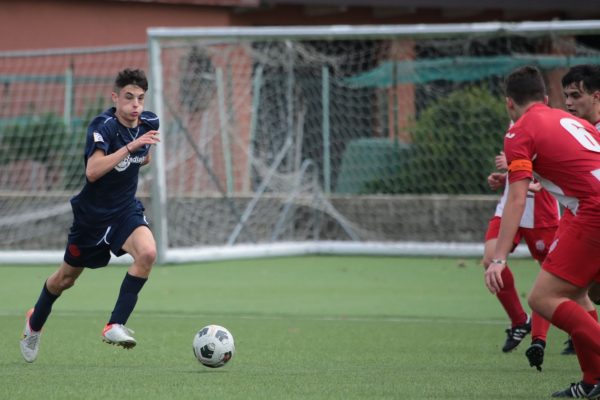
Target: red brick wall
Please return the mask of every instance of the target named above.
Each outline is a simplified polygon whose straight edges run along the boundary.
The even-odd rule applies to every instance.
[[[231,24],[230,15],[231,9],[226,7],[204,7],[200,6],[100,1],[74,1],[62,0],[53,1],[9,0],[2,2],[0,14],[0,51],[11,50],[101,46],[120,44],[137,44],[146,42],[146,28],[153,26],[225,26]]]

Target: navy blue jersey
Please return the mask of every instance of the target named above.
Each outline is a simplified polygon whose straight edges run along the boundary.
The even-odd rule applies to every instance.
[[[108,225],[123,214],[142,207],[140,202],[135,197],[138,184],[138,176],[140,167],[148,155],[151,145],[146,145],[129,155],[109,172],[94,182],[86,182],[81,192],[70,200],[77,222],[91,226]],[[86,166],[89,158],[98,148],[108,155],[115,152],[138,137],[151,130],[157,130],[159,126],[159,119],[153,112],[143,111],[137,128],[127,128],[119,122],[115,114],[116,109],[114,107],[107,110],[95,118],[88,127],[84,158],[84,162]]]

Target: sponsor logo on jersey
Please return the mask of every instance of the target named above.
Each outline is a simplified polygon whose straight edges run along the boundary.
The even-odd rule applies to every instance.
[[[101,134],[97,132],[93,132],[94,143],[95,142],[104,142],[103,138]]]
[[[536,250],[540,252],[543,252],[545,248],[545,242],[542,240],[537,240],[535,244]]]
[[[114,169],[119,172],[125,171],[131,164],[141,164],[145,161],[145,156],[133,156],[129,155],[115,166]]]
[[[506,133],[505,137],[509,139],[511,139],[515,137],[516,135],[516,134],[508,132],[509,133]]]

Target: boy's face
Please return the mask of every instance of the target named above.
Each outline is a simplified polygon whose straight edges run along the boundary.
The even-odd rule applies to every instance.
[[[563,88],[563,92],[565,100],[565,105],[568,112],[577,117],[585,119],[589,121],[594,118],[594,112],[596,106],[593,95],[588,93],[584,90],[581,82],[573,83]]]
[[[125,121],[135,125],[144,108],[145,91],[140,87],[133,85],[127,85],[117,93],[115,92],[112,93],[112,99],[116,108],[116,114],[121,117]]]

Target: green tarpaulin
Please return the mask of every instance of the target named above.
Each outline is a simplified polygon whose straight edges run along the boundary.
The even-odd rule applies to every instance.
[[[526,65],[535,65],[542,69],[566,68],[580,64],[600,64],[600,56],[494,56],[492,57],[453,57],[421,60],[399,61],[387,61],[372,70],[339,80],[343,85],[360,88],[370,87],[381,88],[391,87],[396,84],[411,83],[425,83],[438,80],[442,80],[458,82],[476,81],[492,76],[504,76],[514,69]]]

